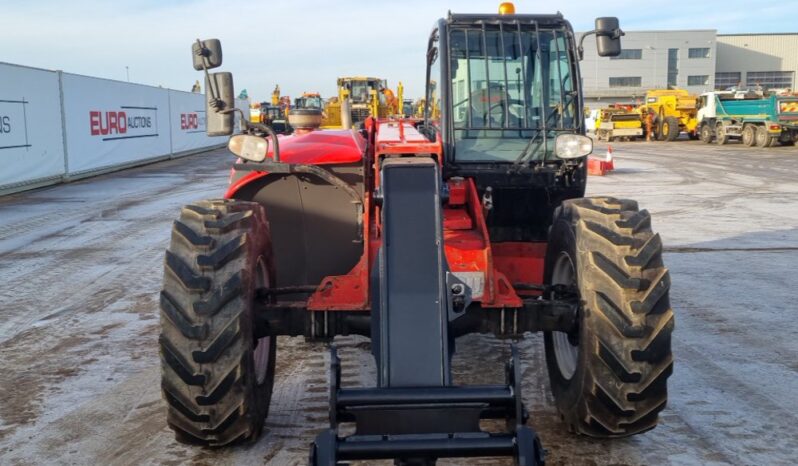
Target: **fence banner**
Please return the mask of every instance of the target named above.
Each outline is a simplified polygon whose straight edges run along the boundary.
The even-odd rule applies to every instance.
[[[227,143],[227,137],[208,137],[205,132],[205,99],[203,94],[182,92],[156,87],[0,63],[0,194],[59,181],[64,178],[128,166]],[[236,99],[236,106],[248,116],[248,100]],[[241,128],[236,114],[236,132]]]
[[[169,98],[167,89],[64,73],[62,77],[65,121],[67,136],[67,170],[71,174],[118,166],[170,155],[170,139]]]
[[[169,90],[172,153],[177,154],[206,147],[223,144],[227,141],[227,137],[207,137],[206,132],[205,94],[193,93]]]
[[[64,151],[59,92],[58,73],[8,64],[0,63],[0,191],[10,187],[59,177],[64,174]]]

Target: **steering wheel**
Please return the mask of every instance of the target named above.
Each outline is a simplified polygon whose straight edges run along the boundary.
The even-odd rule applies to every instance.
[[[486,127],[489,120],[497,123],[501,127],[506,127],[507,112],[504,105],[508,105],[510,109],[514,106],[523,107],[523,101],[516,99],[505,100],[501,99],[497,102],[493,103],[488,102],[484,102],[479,98],[475,99],[471,99],[472,118],[481,119]],[[510,112],[511,117],[523,119],[523,114],[518,115],[511,111]]]

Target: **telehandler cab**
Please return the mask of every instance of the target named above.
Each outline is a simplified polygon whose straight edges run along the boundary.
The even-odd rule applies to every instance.
[[[202,201],[183,207],[166,254],[161,309],[162,389],[168,405],[167,420],[179,440],[216,447],[258,437],[268,411],[274,381],[278,334],[328,340],[337,335],[358,334],[370,337],[377,368],[376,387],[341,387],[340,362],[333,345],[330,357],[330,424],[311,445],[310,464],[332,466],[340,461],[394,459],[397,464],[429,465],[444,457],[512,456],[520,466],[543,465],[544,452],[521,400],[523,383],[517,351],[513,346],[503,384],[458,387],[452,382],[451,361],[457,336],[477,332],[522,339],[526,332],[544,331],[546,359],[553,395],[565,424],[575,432],[601,438],[628,436],[652,429],[666,403],[666,381],[672,370],[670,340],[673,326],[668,273],[662,262],[660,237],[651,231],[650,216],[633,201],[606,197],[584,198],[587,156],[593,147],[585,135],[579,67],[581,44],[562,15],[519,15],[504,3],[499,14],[450,14],[436,23],[428,42],[424,120],[367,120],[362,130],[302,130],[278,138],[268,126],[243,121],[244,131],[230,138],[229,149],[238,157],[225,199]],[[231,74],[207,72],[222,63],[218,40],[198,41],[193,48],[195,69],[206,70],[209,134],[232,134],[234,112]],[[600,56],[618,55],[622,33],[616,18],[598,18],[595,31]],[[485,432],[479,426],[482,419],[505,419],[506,430]],[[344,437],[338,427],[354,424],[354,434]],[[441,117],[431,118],[436,105]]]

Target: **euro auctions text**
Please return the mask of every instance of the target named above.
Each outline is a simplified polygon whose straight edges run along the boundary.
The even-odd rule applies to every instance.
[[[109,111],[105,112],[99,111],[90,111],[90,130],[92,135],[126,134],[129,129],[137,129],[152,128],[153,124],[151,116],[128,116],[125,111]]]

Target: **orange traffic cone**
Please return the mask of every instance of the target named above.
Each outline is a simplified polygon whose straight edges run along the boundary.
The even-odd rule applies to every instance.
[[[588,157],[588,174],[591,175],[604,176],[608,172],[614,170],[614,161],[612,153],[612,147],[608,146],[606,154],[604,159]]]
[[[613,152],[611,145],[608,145],[605,158],[605,167],[606,171],[610,171],[615,169],[614,164],[613,156],[612,152]]]

